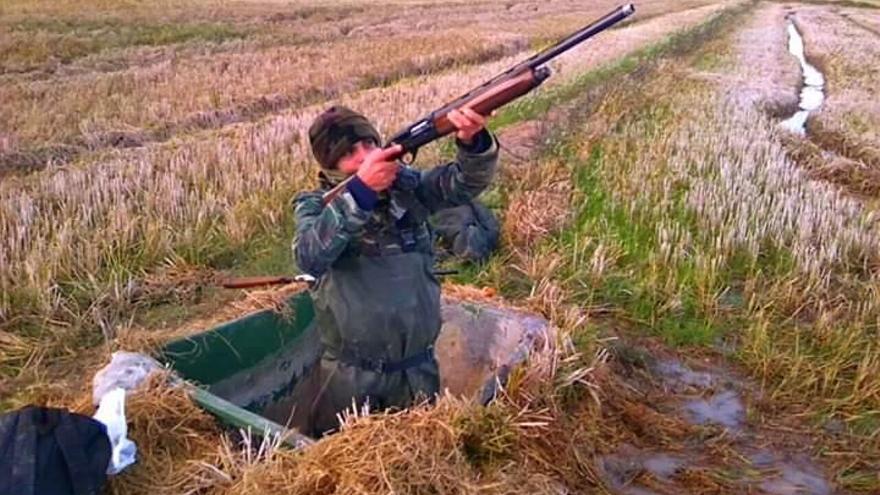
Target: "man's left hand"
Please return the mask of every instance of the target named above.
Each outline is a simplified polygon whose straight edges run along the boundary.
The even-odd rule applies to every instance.
[[[486,118],[481,115],[470,108],[466,107],[459,109],[454,109],[447,114],[449,121],[454,125],[457,130],[456,137],[466,145],[472,144],[474,136],[484,129],[486,122]]]

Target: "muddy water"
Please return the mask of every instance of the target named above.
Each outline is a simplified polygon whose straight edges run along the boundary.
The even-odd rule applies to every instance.
[[[690,401],[686,403],[685,407],[692,421],[697,424],[717,424],[735,430],[739,429],[745,417],[745,410],[743,405],[736,392],[732,391],[725,391],[711,396],[706,399],[699,399]]]
[[[803,39],[793,22],[789,19],[788,27],[789,41],[788,45],[789,51],[800,63],[804,79],[804,85],[800,94],[799,110],[793,115],[779,124],[784,128],[795,133],[804,135],[806,121],[810,113],[818,109],[824,101],[824,88],[825,80],[823,74],[815,67],[806,61]]]
[[[754,468],[773,474],[769,476],[759,485],[760,489],[770,494],[779,495],[799,494],[826,495],[832,493],[830,485],[812,463],[807,458],[783,458],[777,453],[766,450],[761,450],[747,457]]]
[[[709,373],[701,372],[696,372],[685,366],[681,362],[673,360],[659,361],[655,367],[655,371],[664,378],[667,385],[671,385],[674,390],[681,392],[686,390],[691,387],[708,388],[713,385],[713,377]]]
[[[679,417],[694,425],[726,430],[724,436],[733,439],[732,448],[737,452],[735,465],[719,464],[717,454],[710,449],[705,449],[700,440],[688,445],[685,449],[670,451],[641,449],[629,444],[623,444],[614,453],[596,459],[596,471],[602,476],[610,492],[622,495],[656,495],[672,493],[693,493],[688,485],[686,473],[696,470],[720,470],[731,473],[742,473],[739,479],[731,479],[731,493],[760,493],[772,495],[827,495],[833,493],[832,485],[824,477],[821,470],[806,455],[790,453],[783,448],[773,448],[769,436],[758,427],[749,425],[743,395],[749,388],[748,384],[724,369],[712,367],[702,371],[696,371],[677,359],[666,359],[654,362],[651,371]],[[649,474],[653,480],[648,487],[639,483],[642,474]]]
[[[685,465],[685,461],[678,457],[663,453],[650,455],[642,460],[642,464],[646,470],[658,478],[663,479],[669,479],[680,469]]]

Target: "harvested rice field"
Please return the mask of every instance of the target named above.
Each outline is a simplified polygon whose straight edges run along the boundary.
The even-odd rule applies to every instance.
[[[298,447],[233,426],[163,370],[127,396],[128,434],[138,448],[137,462],[106,482],[106,494],[391,493],[880,494],[880,71],[880,2],[859,1],[644,0],[630,18],[550,62],[551,79],[488,118],[501,146],[497,177],[480,199],[500,220],[500,246],[484,264],[442,259],[444,303],[523,314],[549,328],[515,361],[504,361],[521,349],[498,335],[444,329],[448,391],[435,401],[403,410],[346,414],[341,430]],[[120,350],[161,357],[163,350],[237,318],[270,315],[296,319],[286,301],[304,295],[304,283],[239,290],[221,288],[225,277],[298,274],[290,248],[295,230],[292,197],[318,184],[307,131],[313,119],[331,104],[344,104],[367,114],[386,136],[618,6],[611,1],[531,0],[156,0],[5,0],[0,7],[0,414],[37,403],[93,415],[92,378]],[[460,373],[459,355],[471,356],[470,368],[503,373],[490,402],[471,398],[486,376]],[[420,150],[415,166],[427,168],[454,157],[449,138]]]

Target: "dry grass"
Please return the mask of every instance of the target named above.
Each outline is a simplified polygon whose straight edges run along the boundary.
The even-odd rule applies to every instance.
[[[537,157],[528,154],[515,156],[504,172],[505,177],[512,185],[507,192],[508,197],[502,230],[505,241],[519,248],[530,248],[539,240],[557,232],[566,224],[570,216],[570,203],[572,189],[569,170],[564,163],[537,163]],[[537,130],[531,141],[546,138],[548,131]],[[516,140],[518,136],[506,136]]]
[[[468,37],[462,30],[447,30],[438,34],[405,34],[365,43],[359,50],[352,50],[350,41],[325,42],[317,46],[285,47],[191,57],[182,61],[172,60],[116,73],[92,73],[63,79],[6,84],[0,96],[5,102],[1,116],[7,128],[6,152],[32,149],[39,145],[74,145],[89,149],[138,145],[148,141],[161,140],[187,129],[207,128],[258,117],[269,112],[322,100],[365,87],[382,84],[403,77],[427,73],[459,63],[476,63],[518,51],[526,45],[526,39],[500,35],[491,37]],[[335,71],[326,71],[327,60],[334,60]]]
[[[0,319],[9,327],[18,315],[31,316],[44,323],[46,318],[81,321],[84,306],[103,300],[100,307],[114,310],[100,315],[101,324],[110,334],[114,318],[123,318],[135,284],[131,282],[172,256],[203,267],[224,254],[240,250],[260,233],[275,230],[289,218],[287,202],[295,191],[308,187],[313,179],[305,135],[308,125],[324,104],[301,109],[289,110],[253,125],[241,125],[221,133],[201,134],[185,140],[125,152],[113,157],[16,179],[6,179],[0,186],[0,239],[0,264],[5,268],[0,276]],[[338,101],[372,114],[384,132],[458,94],[519,59],[512,57],[452,73],[411,79],[386,88],[378,88],[339,96]],[[553,84],[561,84],[578,73],[586,63],[595,64],[611,60],[685,26],[694,25],[719,9],[718,5],[655,18],[604,34],[601,42],[559,61]]]
[[[741,344],[742,357],[772,386],[774,397],[796,402],[810,396],[810,407],[847,413],[880,410],[880,351],[874,343],[880,307],[876,289],[880,274],[876,271],[880,234],[872,213],[831,185],[814,181],[788,156],[772,117],[762,111],[760,103],[775,93],[772,89],[756,99],[754,87],[742,84],[740,75],[754,61],[748,54],[763,44],[760,38],[737,35],[738,42],[725,53],[724,39],[710,45],[721,60],[713,69],[698,71],[673,64],[660,68],[665,74],[644,87],[626,86],[606,100],[584,134],[600,138],[588,140],[578,149],[581,162],[591,164],[592,175],[584,202],[577,240],[585,254],[577,254],[578,244],[567,244],[569,270],[575,270],[603,245],[625,255],[614,258],[604,277],[590,278],[601,299],[602,281],[614,277],[631,278],[653,307],[649,323],[659,326],[666,315],[679,322],[691,318],[721,325],[732,311],[744,311],[732,324],[744,326],[743,333],[731,336]],[[703,65],[705,53],[691,63]]]
[[[458,300],[494,304],[492,305],[502,304],[502,299],[498,296],[496,288],[486,287],[478,288],[473,286],[456,284],[451,282],[444,282],[442,286],[442,292],[444,296]]]
[[[35,359],[35,354],[39,347],[39,343],[35,340],[8,332],[0,331],[0,374],[7,374],[14,370],[16,370],[30,366]]]
[[[452,6],[444,3],[410,4],[304,4],[291,9],[268,4],[190,5],[175,2],[164,10],[137,9],[123,15],[110,6],[57,18],[38,12],[10,16],[0,48],[0,60],[8,73],[0,97],[5,102],[0,111],[5,126],[0,151],[4,168],[21,162],[38,168],[48,161],[70,161],[72,153],[108,147],[130,147],[197,129],[250,120],[275,111],[335,97],[347,92],[466,63],[472,64],[520,52],[531,42],[557,38],[611,8],[613,1],[586,6],[570,0],[556,0],[525,9],[488,0]],[[15,57],[50,58],[53,74],[47,78],[20,66]],[[646,16],[670,11],[668,2],[653,0],[641,6]],[[479,20],[485,28],[475,32],[460,25]],[[694,0],[675,5],[674,11],[706,3]],[[66,48],[58,44],[78,40],[79,45]],[[335,61],[328,71],[326,60]]]
[[[848,137],[824,130],[816,130],[822,125],[817,122],[813,122],[811,130],[811,136],[809,140],[800,139],[792,137],[783,137],[790,156],[793,160],[808,171],[810,177],[837,185],[854,197],[865,200],[867,204],[880,197],[880,168],[869,165],[870,160],[855,160],[837,154],[829,153],[826,149],[839,149],[843,148]],[[827,142],[836,134],[842,140],[832,143]],[[864,154],[865,148],[859,148]],[[846,153],[851,156],[856,153]]]
[[[222,432],[210,417],[191,403],[183,391],[163,384],[164,376],[155,376],[146,389],[129,396],[127,407],[130,435],[139,447],[139,462],[123,475],[111,479],[109,492],[118,494],[163,493],[427,493],[556,493],[565,486],[583,488],[600,482],[589,472],[592,454],[603,444],[626,432],[628,422],[616,423],[614,414],[604,419],[598,416],[597,401],[608,401],[624,409],[633,398],[613,392],[601,356],[591,362],[575,354],[534,354],[529,367],[516,373],[505,395],[488,408],[443,396],[434,407],[420,406],[400,412],[348,415],[341,432],[326,438],[302,454],[280,449],[273,441],[253,442],[246,433],[241,443],[238,432]],[[605,437],[595,423],[608,420],[613,434]],[[570,394],[585,394],[593,400],[572,402]],[[86,395],[76,409],[88,413],[88,399]],[[579,454],[557,459],[560,451]]]
[[[810,133],[822,147],[874,169],[880,169],[880,135],[877,131],[880,127],[880,104],[874,89],[876,74],[874,68],[880,64],[880,49],[878,45],[878,34],[855,23],[851,19],[877,22],[880,17],[876,12],[857,9],[841,9],[837,12],[811,7],[798,10],[795,18],[798,26],[803,32],[807,56],[816,61],[828,81],[828,94],[822,107],[809,127]]]
[[[168,494],[195,493],[215,485],[218,481],[215,472],[209,465],[218,463],[220,456],[218,442],[221,438],[221,431],[214,418],[194,404],[182,389],[165,385],[166,376],[161,374],[153,376],[143,389],[126,397],[126,413],[129,425],[129,436],[137,446],[138,461],[135,469],[129,469],[124,475],[113,478],[109,485],[109,492],[116,494]]]
[[[386,492],[419,493],[430,491],[438,493],[466,493],[479,491],[480,485],[460,446],[461,434],[454,426],[464,415],[465,407],[450,400],[443,400],[434,408],[416,408],[403,413],[350,419],[342,433],[319,443],[294,462],[289,456],[281,455],[273,462],[262,463],[245,470],[240,482],[234,484],[227,493],[266,493],[282,491],[297,493],[378,493]]]
[[[864,30],[874,34],[880,37],[880,16],[876,11],[865,9],[849,9],[839,12],[841,16],[849,20]]]

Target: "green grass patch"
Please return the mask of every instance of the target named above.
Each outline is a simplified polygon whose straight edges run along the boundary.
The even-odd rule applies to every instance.
[[[565,283],[573,300],[584,305],[610,304],[625,312],[628,318],[647,327],[673,344],[709,344],[717,340],[728,324],[705,313],[698,302],[696,265],[688,260],[666,268],[659,278],[673,278],[678,292],[671,294],[662,293],[656,286],[657,275],[649,261],[658,248],[656,225],[659,220],[648,203],[633,209],[615,202],[600,171],[604,169],[625,169],[638,151],[636,143],[626,143],[615,135],[628,126],[637,125],[649,136],[661,134],[676,110],[668,103],[634,98],[632,107],[617,121],[606,143],[596,143],[585,160],[575,155],[575,138],[558,131],[543,150],[544,156],[572,164],[574,182],[580,194],[573,226],[546,242],[545,247],[565,254],[569,261],[556,278]],[[603,93],[625,84],[635,87],[644,82],[658,60],[665,57],[691,56],[706,41],[714,37],[749,7],[745,6],[722,12],[700,26],[672,35],[661,41],[575,78],[571,82],[542,91],[507,106],[492,119],[490,128],[498,130],[521,121],[538,119],[552,108],[564,103],[592,98],[601,99]],[[503,263],[503,253],[482,267],[467,267],[456,278],[456,282],[497,287],[507,297],[528,296],[535,282]],[[597,283],[584,265],[600,242],[616,247],[621,254],[613,270]],[[670,218],[696,236],[698,228],[695,215],[683,204],[688,185],[681,184]],[[604,144],[616,147],[614,159],[608,157]],[[706,63],[720,63],[706,54],[699,59]],[[589,118],[588,110],[575,118]],[[502,198],[499,209],[506,205],[506,198]]]
[[[616,202],[603,183],[599,169],[609,167],[616,167],[618,163],[606,163],[607,158],[601,143],[592,147],[589,156],[576,166],[575,183],[581,198],[573,225],[559,236],[559,250],[569,256],[567,279],[571,280],[572,287],[592,286],[592,290],[586,293],[579,291],[585,304],[610,304],[624,311],[629,319],[646,326],[672,344],[710,344],[720,335],[721,326],[703,313],[696,301],[694,266],[687,262],[665,267],[660,279],[672,278],[676,280],[677,293],[666,295],[651,283],[658,278],[650,259],[659,248],[655,225],[659,219],[654,217],[649,204],[644,209],[632,211]],[[621,254],[612,271],[598,281],[594,280],[584,262],[599,244],[616,246]],[[565,156],[567,161],[578,161],[576,156]],[[584,252],[583,243],[593,247]],[[689,219],[688,215],[681,213],[680,217]]]
[[[453,426],[461,433],[460,448],[468,462],[478,468],[486,469],[500,462],[508,460],[512,457],[517,435],[510,426],[511,419],[502,408],[490,405],[484,408],[473,408],[469,413],[457,419]]]
[[[875,469],[865,468],[861,469],[853,468],[848,468],[839,473],[837,477],[838,485],[842,488],[856,492],[872,494],[880,493],[880,477]]]
[[[293,275],[298,273],[294,261],[292,250],[292,242],[294,235],[294,224],[292,218],[288,218],[278,229],[256,237],[242,250],[235,253],[235,258],[229,261],[228,266],[233,274],[240,276],[285,275]]]
[[[725,65],[725,59],[722,55],[715,52],[704,52],[697,56],[693,63],[694,68],[707,71],[719,69]]]

